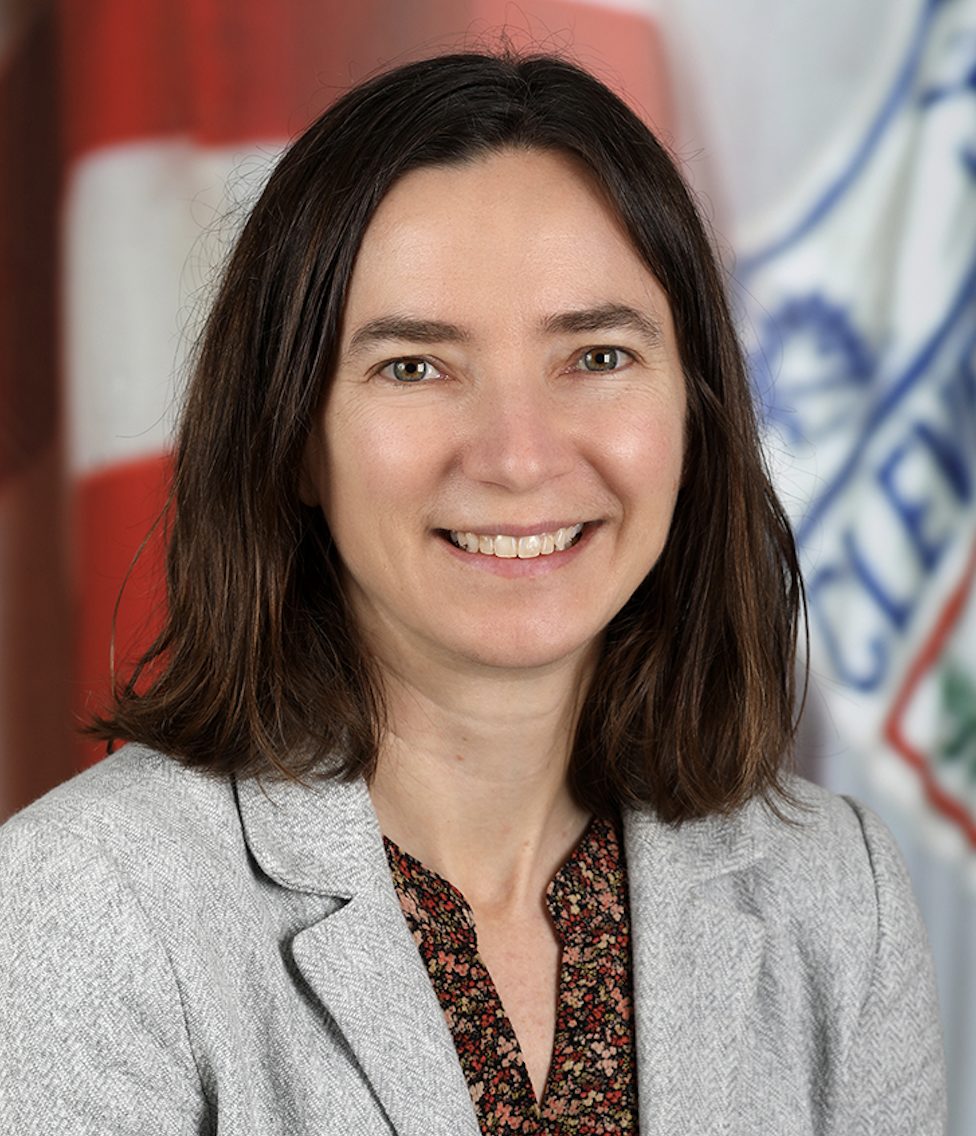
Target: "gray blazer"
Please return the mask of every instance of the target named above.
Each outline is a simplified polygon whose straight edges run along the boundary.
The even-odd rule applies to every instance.
[[[318,782],[314,789],[208,777],[133,745],[32,805],[0,829],[0,1127],[3,1134],[308,1136],[477,1136],[478,1128],[449,1030],[398,905],[365,785]],[[860,807],[798,782],[810,812],[791,827],[755,803],[733,817],[668,828],[643,811],[624,816],[633,938],[640,1132],[645,1136],[853,1136],[934,1136],[945,1131],[942,1049],[927,945],[899,857],[880,822]]]

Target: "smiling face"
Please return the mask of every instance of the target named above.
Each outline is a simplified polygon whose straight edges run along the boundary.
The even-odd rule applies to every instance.
[[[686,395],[667,299],[593,183],[570,158],[550,152],[506,150],[459,166],[422,168],[401,178],[383,200],[367,229],[348,289],[336,369],[306,452],[304,499],[322,506],[346,572],[348,596],[369,644],[382,663],[406,673],[417,654],[453,668],[523,668],[581,661],[654,564],[665,543],[681,476]]]

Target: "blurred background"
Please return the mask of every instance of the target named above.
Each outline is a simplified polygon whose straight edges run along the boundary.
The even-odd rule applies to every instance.
[[[0,820],[101,755],[75,731],[108,690],[111,621],[122,581],[166,495],[167,449],[188,357],[220,261],[282,146],[352,82],[389,65],[434,52],[499,43],[566,53],[623,93],[671,149],[701,199],[731,278],[763,418],[770,463],[800,540],[809,597],[812,683],[802,726],[801,761],[809,777],[870,803],[892,827],[906,856],[935,952],[949,1059],[952,1136],[976,1131],[976,990],[976,0],[484,0],[0,0],[0,715]],[[147,644],[158,616],[160,548],[151,537],[118,609],[115,652],[121,663]]]

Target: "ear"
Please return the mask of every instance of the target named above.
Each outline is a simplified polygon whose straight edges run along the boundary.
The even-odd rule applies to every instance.
[[[313,429],[310,433],[306,442],[299,472],[298,485],[298,496],[303,505],[314,507],[318,507],[322,504],[318,486],[318,474],[322,464],[322,455],[321,444],[318,431]]]

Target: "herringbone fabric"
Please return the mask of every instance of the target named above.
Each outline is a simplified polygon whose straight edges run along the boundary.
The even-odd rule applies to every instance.
[[[450,1032],[401,912],[366,786],[325,781],[314,787],[222,779],[187,771],[166,757],[131,745],[35,804],[0,828],[0,1131],[21,1136],[182,1136],[219,1131],[220,1136],[479,1136]],[[624,815],[624,841],[630,892],[641,1136],[941,1136],[945,1122],[941,1040],[927,946],[900,859],[880,821],[854,805],[797,781],[806,810],[788,825],[756,802],[736,815],[671,828],[643,811]]]

